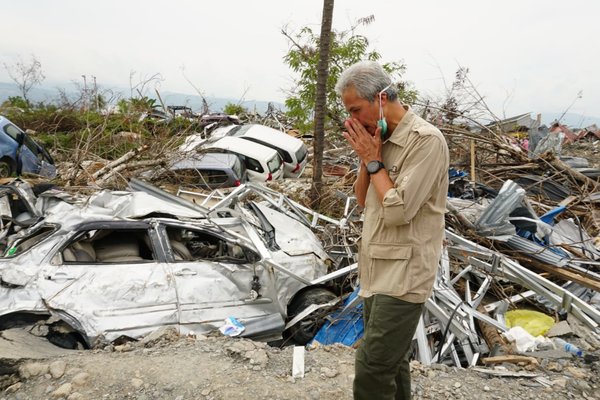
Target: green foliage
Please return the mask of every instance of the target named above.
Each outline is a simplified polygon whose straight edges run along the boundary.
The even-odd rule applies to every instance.
[[[283,31],[293,45],[284,58],[285,63],[298,75],[294,86],[285,102],[287,110],[287,115],[295,121],[295,126],[303,132],[310,132],[313,128],[313,115],[315,103],[317,75],[317,68],[319,57],[319,36],[308,27],[304,27],[294,37]],[[332,31],[329,70],[327,86],[327,108],[326,129],[336,126],[341,128],[343,121],[347,116],[342,104],[334,89],[336,83],[343,70],[355,63],[362,60],[380,61],[381,56],[377,51],[369,49],[369,40],[364,36],[356,34],[353,28],[342,32]],[[416,99],[417,92],[409,89],[407,84],[399,80],[406,69],[405,65],[399,62],[382,63],[385,70],[398,82],[399,98],[403,101],[410,103]],[[371,22],[366,18],[363,22]]]
[[[81,129],[85,126],[85,119],[80,112],[70,109],[60,109],[53,105],[46,105],[40,104],[35,107],[29,108],[23,112],[19,110],[8,109],[5,114],[11,121],[23,129],[31,129],[37,132],[49,133],[53,134],[59,132],[66,133]]]
[[[157,100],[146,97],[148,96],[144,96],[139,98],[120,99],[117,104],[120,113],[125,114],[149,112],[157,105]]]
[[[64,133],[51,134],[43,133],[36,136],[35,140],[47,149],[71,149],[75,147],[75,143],[76,135]]]
[[[223,111],[223,113],[230,115],[240,115],[248,113],[248,109],[239,104],[236,104],[229,102],[224,106]]]
[[[2,104],[2,107],[15,107],[21,109],[26,109],[30,107],[30,106],[29,102],[22,97],[20,96],[9,96],[7,100]]]

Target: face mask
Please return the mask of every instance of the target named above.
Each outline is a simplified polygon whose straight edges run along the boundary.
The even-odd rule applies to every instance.
[[[384,138],[387,132],[387,123],[385,119],[383,114],[382,99],[382,95],[386,90],[392,86],[391,82],[390,84],[380,91],[378,95],[379,97],[379,117],[380,117],[377,123],[377,124],[381,129],[380,133],[382,139]]]

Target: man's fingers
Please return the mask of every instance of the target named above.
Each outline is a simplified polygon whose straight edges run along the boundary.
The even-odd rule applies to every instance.
[[[355,147],[355,141],[351,134],[348,132],[343,132],[343,135],[344,137],[349,143],[352,147]]]
[[[378,126],[373,137],[375,143],[378,147],[381,143],[381,128],[382,127]]]

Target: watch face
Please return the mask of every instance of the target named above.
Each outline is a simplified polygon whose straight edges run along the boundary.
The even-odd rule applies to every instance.
[[[367,165],[367,172],[368,170],[369,174],[373,174],[377,172],[382,168],[384,167],[383,163],[382,163],[379,161],[370,161]]]

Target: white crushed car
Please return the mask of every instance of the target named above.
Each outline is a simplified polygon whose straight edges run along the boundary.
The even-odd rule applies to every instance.
[[[243,324],[242,336],[263,340],[280,339],[289,319],[310,304],[331,302],[337,295],[323,286],[330,260],[316,236],[304,224],[263,204],[249,201],[232,208],[208,211],[179,199],[174,201],[142,192],[116,192],[104,191],[90,197],[82,206],[61,202],[46,210],[42,221],[10,237],[0,261],[0,329],[46,320],[48,338],[65,347],[90,347],[122,338],[139,338],[163,326],[175,326],[184,334],[191,332],[202,333],[218,329],[229,316]],[[298,342],[307,342],[317,328],[305,323],[297,323],[289,329]]]

